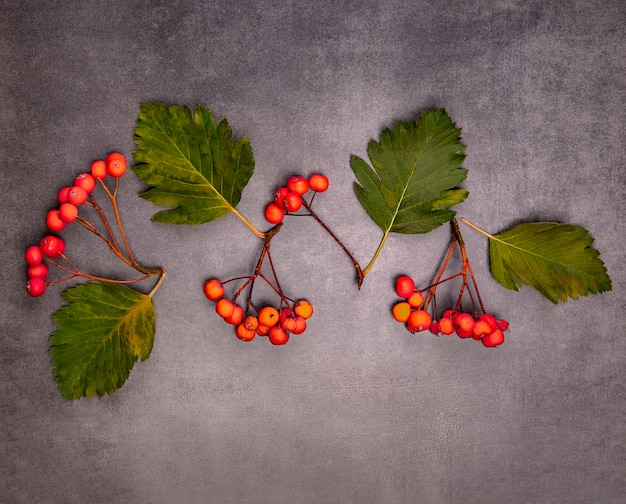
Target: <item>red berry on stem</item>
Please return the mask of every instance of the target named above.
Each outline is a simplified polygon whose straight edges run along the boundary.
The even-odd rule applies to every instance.
[[[78,186],[83,188],[88,194],[94,190],[96,182],[93,176],[89,173],[81,173],[75,178],[74,182],[74,186]]]
[[[488,332],[490,332],[496,329],[497,327],[497,322],[496,318],[492,314],[484,313],[479,316],[479,320],[483,320],[487,322],[488,322],[489,325],[491,329],[492,330]]]
[[[505,337],[503,331],[500,329],[496,329],[481,339],[481,341],[485,347],[495,347],[501,345],[504,341]]]
[[[453,323],[457,330],[461,330],[464,333],[469,331],[471,335],[471,333],[475,324],[474,318],[468,313],[457,313],[453,318]]]
[[[245,323],[241,323],[237,325],[236,332],[236,336],[241,340],[246,342],[250,341],[254,338],[256,334],[256,330],[251,330],[245,327]]]
[[[475,339],[480,339],[490,333],[494,330],[491,326],[488,321],[483,319],[479,319],[474,325],[472,330],[473,334],[472,337]]]
[[[49,230],[54,232],[58,232],[63,230],[66,226],[66,222],[61,219],[59,209],[53,209],[48,212],[46,218],[46,225]]]
[[[410,295],[407,299],[408,304],[413,307],[416,308],[420,307],[423,303],[424,302],[424,298],[421,292],[415,291]]]
[[[295,324],[293,329],[291,331],[292,333],[297,335],[302,333],[306,330],[307,326],[306,320],[302,317],[298,316],[293,320],[295,320]]]
[[[430,328],[432,321],[430,314],[424,310],[415,310],[411,312],[407,321],[407,328],[412,332],[416,332],[423,331]]]
[[[439,321],[439,332],[446,335],[451,335],[455,330],[451,319],[449,318],[441,318]]]
[[[406,275],[402,275],[397,278],[395,286],[397,295],[403,298],[409,298],[414,291],[415,285],[413,279]]]
[[[40,264],[43,259],[43,254],[40,248],[34,245],[28,248],[25,253],[25,260],[27,264],[31,266]]]
[[[64,253],[65,249],[65,245],[64,241],[60,237],[50,235],[43,238],[40,243],[40,249],[43,255],[47,256],[51,258],[58,258]]]
[[[283,221],[285,213],[282,207],[277,204],[273,202],[268,204],[265,210],[265,217],[267,221],[271,224],[277,224]]]
[[[92,162],[90,167],[91,175],[95,178],[105,179],[108,175],[106,164],[105,160],[96,160]]]
[[[291,191],[284,196],[283,203],[284,207],[287,212],[295,212],[299,210],[302,206],[302,199],[300,194],[295,192]]]
[[[309,187],[308,180],[304,177],[296,175],[289,178],[287,182],[287,188],[291,191],[296,193],[300,195],[304,195],[308,191]]]
[[[408,318],[411,313],[411,307],[407,301],[403,301],[395,304],[392,310],[392,314],[394,319],[399,322],[403,323],[407,322]]]
[[[223,298],[216,302],[216,310],[217,314],[224,318],[230,317],[233,313],[235,309],[235,305],[229,300],[225,298]]]
[[[108,155],[106,159],[106,165],[107,173],[113,177],[118,178],[124,175],[126,171],[127,165],[126,158],[122,154],[117,152],[113,152]]]
[[[222,298],[224,294],[224,288],[220,281],[216,279],[210,279],[205,282],[204,287],[204,293],[207,298],[212,301],[216,301]]]
[[[74,205],[79,206],[83,204],[87,201],[88,195],[87,191],[83,188],[79,186],[74,186],[70,188],[67,197],[67,202],[68,202]]]
[[[496,321],[497,328],[503,331],[507,330],[509,326],[509,322],[503,319],[500,319]]]
[[[244,312],[242,307],[236,304],[233,311],[231,315],[225,318],[226,322],[232,325],[236,325],[241,324],[244,319]]]
[[[280,187],[280,188],[276,190],[274,194],[273,201],[278,205],[282,207],[283,207],[284,198],[286,194],[290,192],[288,188],[286,187]]]
[[[30,278],[27,282],[26,286],[27,294],[32,297],[38,297],[45,293],[46,287],[46,283],[44,279],[37,277],[33,277],[35,278]]]
[[[271,343],[275,345],[283,345],[287,343],[289,339],[289,335],[282,327],[278,326],[273,326],[269,331],[268,336]]]
[[[68,194],[71,188],[72,187],[64,187],[59,190],[59,191],[57,195],[57,201],[60,203],[64,203],[68,201]]]
[[[38,264],[29,266],[27,269],[27,278],[39,278],[46,279],[49,271],[47,266],[43,262]]]
[[[310,189],[316,192],[323,192],[327,190],[329,185],[329,179],[325,176],[321,174],[317,173],[310,176],[308,180]]]
[[[72,203],[66,202],[68,203],[62,203],[59,208],[59,215],[60,219],[66,223],[70,223],[74,221],[78,215],[78,207]]]

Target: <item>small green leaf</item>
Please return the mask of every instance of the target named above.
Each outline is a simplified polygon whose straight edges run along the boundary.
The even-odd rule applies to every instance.
[[[450,207],[464,201],[468,194],[464,189],[455,188],[466,178],[467,172],[461,165],[465,157],[464,151],[465,147],[460,141],[460,132],[443,108],[426,111],[416,122],[399,122],[393,128],[382,130],[379,143],[373,140],[369,143],[368,152],[373,168],[357,156],[351,156],[351,167],[357,179],[354,188],[357,198],[372,219],[386,233],[426,233],[451,220],[455,214]]]
[[[519,290],[522,284],[529,285],[555,304],[561,301],[567,301],[568,297],[575,298],[610,291],[613,286],[597,250],[591,247],[594,240],[585,228],[572,225],[553,222],[525,223],[495,236],[489,236],[491,268],[494,278],[505,287],[512,290]]]
[[[151,297],[121,284],[90,282],[67,289],[61,296],[68,303],[54,315],[53,320],[58,326],[50,338],[52,362],[55,376],[62,394],[67,400],[96,395],[112,394],[123,385],[138,358],[144,361],[150,356],[154,338],[156,317]]]
[[[193,113],[189,107],[170,106],[159,103],[145,103],[140,106],[135,132],[135,142],[137,149],[133,153],[136,160],[140,163],[132,168],[139,178],[152,187],[140,196],[156,205],[172,208],[158,212],[151,218],[155,221],[176,224],[199,224],[215,220],[235,210],[244,189],[254,171],[254,158],[249,141],[244,137],[233,144],[233,133],[225,118],[217,126],[210,110],[198,105]]]

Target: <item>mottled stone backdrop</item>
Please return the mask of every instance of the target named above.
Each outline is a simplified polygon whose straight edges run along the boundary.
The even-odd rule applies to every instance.
[[[626,10],[623,0],[382,1],[194,1],[190,0],[72,1],[0,1],[0,177],[4,266],[0,271],[0,501],[8,503],[112,503],[622,503],[626,492],[626,348],[624,316],[625,238]],[[561,220],[589,228],[614,283],[612,292],[555,306],[527,287],[516,293],[501,288],[489,275],[487,240],[464,227],[467,246],[488,309],[512,322],[505,345],[494,350],[454,338],[410,334],[390,318],[394,276],[408,272],[424,284],[432,279],[450,237],[447,225],[426,236],[391,236],[361,291],[356,290],[353,265],[311,220],[289,222],[274,243],[274,259],[285,291],[312,300],[316,309],[306,334],[276,348],[264,340],[242,345],[202,296],[202,282],[210,276],[234,277],[252,269],[261,243],[234,215],[197,227],[166,226],[149,221],[156,208],[136,195],[146,188],[132,173],[121,186],[122,216],[137,256],[144,264],[164,266],[170,274],[154,299],[158,317],[156,340],[150,360],[136,365],[126,385],[111,397],[67,402],[60,396],[49,364],[48,339],[55,326],[49,317],[62,306],[59,286],[37,300],[26,297],[23,251],[44,234],[44,214],[54,206],[56,191],[97,158],[114,149],[131,156],[138,104],[149,101],[208,106],[219,119],[227,117],[237,137],[249,137],[257,166],[238,208],[262,229],[264,203],[289,174],[324,171],[332,187],[317,204],[319,212],[361,262],[371,259],[381,234],[354,197],[349,155],[365,156],[368,141],[398,120],[412,120],[429,107],[444,107],[463,131],[470,197],[457,211],[493,233],[525,220]],[[116,271],[108,253],[74,228],[63,233],[80,263],[104,274]]]

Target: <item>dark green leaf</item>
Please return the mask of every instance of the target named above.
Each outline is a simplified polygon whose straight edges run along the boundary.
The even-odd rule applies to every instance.
[[[508,289],[517,290],[524,284],[531,286],[555,304],[559,301],[567,301],[568,297],[575,298],[612,290],[612,284],[598,251],[590,246],[594,241],[586,229],[572,225],[552,222],[525,223],[503,233],[490,237],[490,248],[491,270],[495,279]]]
[[[460,167],[465,157],[464,146],[460,141],[460,131],[443,109],[435,109],[425,112],[416,122],[399,122],[391,129],[382,130],[379,143],[373,140],[369,143],[368,152],[373,168],[356,155],[351,157],[351,166],[357,178],[354,188],[358,199],[371,218],[386,233],[426,233],[451,220],[455,214],[450,207],[464,201],[468,194],[465,190],[456,188],[466,177],[467,171]]]
[[[158,103],[145,103],[140,106],[135,132],[136,150],[133,157],[140,163],[132,168],[139,178],[153,187],[140,196],[157,205],[171,208],[157,212],[151,219],[160,222],[182,224],[199,224],[215,220],[235,210],[242,193],[254,171],[254,159],[250,143],[245,137],[233,143],[232,131],[225,118],[217,126],[210,110],[198,105],[193,113],[189,107],[170,106]]]
[[[124,384],[138,358],[145,361],[151,353],[154,337],[156,317],[151,297],[120,284],[91,282],[70,288],[62,294],[62,299],[68,303],[52,317],[58,327],[50,338],[52,362],[56,379],[65,399],[73,399],[113,393]]]

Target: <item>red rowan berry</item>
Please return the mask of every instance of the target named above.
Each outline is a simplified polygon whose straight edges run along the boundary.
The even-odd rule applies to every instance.
[[[507,330],[509,326],[509,322],[503,319],[500,319],[496,321],[497,328],[503,331]]]
[[[505,337],[503,331],[500,329],[496,329],[481,339],[481,341],[485,347],[495,347],[501,345],[504,341]]]
[[[461,312],[463,313],[458,313],[454,316],[452,320],[454,325],[457,330],[460,329],[463,333],[468,331],[471,333],[473,329],[475,322],[474,318],[469,313],[465,313]]]
[[[433,320],[430,325],[430,329],[429,327],[430,332],[434,334],[434,335],[438,335],[439,333],[439,322],[435,320]]]
[[[235,309],[235,305],[229,300],[225,298],[221,298],[223,299],[218,300],[216,304],[216,310],[217,314],[226,319],[232,315]]]
[[[407,321],[407,328],[412,332],[416,332],[423,331],[430,328],[431,323],[432,319],[429,313],[424,310],[415,310],[411,312]]]
[[[294,334],[299,335],[297,334],[301,334],[306,331],[307,325],[306,321],[303,317],[299,316],[298,316],[294,319],[295,323],[294,328],[290,331]]]
[[[114,178],[118,178],[124,175],[126,171],[127,165],[126,158],[122,154],[117,152],[113,152],[108,155],[106,159],[106,165],[107,173]]]
[[[74,186],[78,186],[81,187],[89,194],[94,190],[96,182],[93,176],[89,173],[81,173],[75,178],[74,182]]]
[[[273,202],[267,205],[265,211],[265,217],[267,221],[272,224],[277,224],[283,221],[284,217],[284,208]]]
[[[291,191],[296,193],[300,195],[304,195],[309,189],[309,184],[306,178],[301,176],[296,175],[289,178],[287,182],[287,188]]]
[[[28,248],[25,253],[25,260],[27,264],[31,266],[40,264],[43,259],[43,255],[41,249],[34,245]]]
[[[283,203],[284,207],[287,212],[295,212],[299,210],[302,206],[302,198],[300,194],[293,191],[291,191],[284,196]]]
[[[74,221],[78,215],[78,207],[71,203],[67,202],[61,204],[59,208],[59,215],[60,219],[66,223],[70,223]]]
[[[262,336],[266,336],[268,335],[271,328],[267,326],[260,324],[257,326],[256,333],[257,335]]]
[[[40,243],[40,249],[43,255],[47,256],[51,258],[58,258],[64,253],[65,249],[65,244],[63,240],[59,237],[50,235],[43,238]]]
[[[329,185],[329,179],[325,176],[316,172],[315,174],[311,175],[308,180],[310,189],[316,192],[323,192],[327,190]]]
[[[258,318],[252,315],[248,315],[243,322],[244,327],[249,330],[255,331],[258,326]]]
[[[68,201],[68,194],[71,188],[71,187],[67,186],[69,187],[64,187],[60,189],[57,195],[57,200],[60,204],[64,203]]]
[[[474,339],[480,339],[493,331],[488,321],[481,319],[479,319],[474,325],[472,330]]]
[[[48,212],[46,218],[46,225],[48,229],[54,232],[58,232],[63,230],[66,226],[66,222],[61,219],[59,209],[53,209]]]
[[[290,316],[285,319],[281,324],[284,330],[288,332],[293,332],[296,327],[296,319]]]
[[[38,297],[44,294],[46,287],[46,282],[41,278],[37,277],[33,277],[28,280],[26,286],[26,290],[28,295],[32,297]]]
[[[88,199],[88,195],[87,191],[83,188],[79,186],[74,186],[70,188],[70,189],[67,195],[67,202],[79,206],[85,203]]]
[[[292,317],[292,310],[288,308],[281,308],[280,310],[279,319],[281,324],[284,323],[284,322],[287,318]]]
[[[246,327],[245,323],[240,323],[236,329],[236,336],[241,340],[246,342],[254,339],[256,332],[255,330],[251,330]]]
[[[288,188],[286,187],[280,187],[280,188],[276,190],[274,194],[273,201],[282,208],[283,206],[284,208],[284,198],[286,194],[290,192]]]
[[[313,306],[309,301],[305,300],[300,300],[295,303],[294,308],[294,313],[298,316],[302,317],[303,319],[307,319],[311,317],[313,313]]]
[[[446,335],[451,335],[455,330],[451,319],[449,318],[441,318],[439,321],[439,332]]]
[[[405,275],[397,277],[395,286],[397,295],[403,298],[409,298],[414,291],[415,285],[413,279]]]
[[[237,325],[242,323],[245,315],[242,307],[238,305],[234,305],[234,310],[230,316],[223,318],[227,323],[233,325]]]
[[[484,313],[478,317],[478,318],[487,322],[488,322],[489,325],[491,329],[491,331],[495,330],[497,327],[497,322],[496,318],[492,314]]]
[[[48,275],[49,270],[46,264],[42,263],[37,264],[29,266],[27,269],[27,278],[33,278],[37,277],[39,278],[46,279]]]
[[[223,297],[224,293],[224,288],[220,281],[216,279],[210,279],[205,282],[204,287],[204,293],[207,298],[212,301],[217,301]]]
[[[423,303],[424,302],[424,298],[421,292],[415,291],[407,298],[407,301],[410,306],[416,308],[420,307]]]
[[[266,306],[261,309],[258,313],[258,317],[259,324],[265,326],[269,328],[273,327],[279,322],[280,318],[279,312],[275,308],[270,306]]]
[[[102,180],[106,178],[108,174],[105,160],[96,160],[91,163],[90,169],[91,173],[94,178],[98,179],[98,178]]]
[[[283,345],[287,343],[289,339],[289,335],[281,326],[275,326],[270,329],[268,334],[270,342],[275,345]]]

